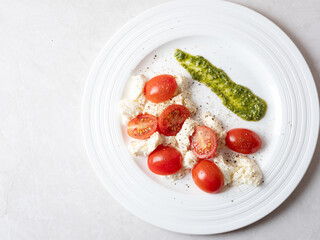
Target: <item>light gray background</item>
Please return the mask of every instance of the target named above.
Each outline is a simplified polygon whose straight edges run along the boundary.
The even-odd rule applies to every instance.
[[[174,233],[160,229],[142,221],[120,206],[105,190],[93,171],[85,152],[83,144],[80,121],[81,100],[84,86],[89,70],[95,58],[108,39],[125,23],[143,11],[166,1],[156,0],[93,0],[30,0],[26,1],[8,0],[0,0],[0,189],[0,240],[33,239],[151,239],[311,239],[320,239],[320,169],[318,161],[320,154],[319,143],[307,173],[295,191],[277,210],[258,222],[240,230],[225,234],[199,237]],[[315,79],[318,89],[320,84],[320,0],[268,0],[232,0],[258,11],[276,23],[292,38],[307,60]]]

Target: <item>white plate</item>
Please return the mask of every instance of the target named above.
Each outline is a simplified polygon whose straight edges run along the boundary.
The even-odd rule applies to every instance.
[[[97,174],[110,193],[126,208],[137,216],[150,223],[172,231],[194,234],[210,234],[230,231],[247,225],[260,219],[275,209],[290,195],[302,178],[310,162],[316,145],[319,123],[319,111],[318,98],[314,82],[309,69],[300,52],[288,37],[275,25],[266,18],[251,10],[229,2],[204,0],[200,1],[173,1],[146,11],[125,25],[108,43],[101,52],[94,64],[90,73],[84,95],[82,116],[84,137],[88,154]],[[259,187],[240,186],[226,189],[221,194],[206,194],[195,187],[189,176],[174,184],[150,173],[146,167],[145,158],[135,161],[130,157],[126,145],[127,138],[125,132],[121,127],[118,111],[118,103],[126,93],[125,89],[129,76],[133,74],[144,74],[150,77],[158,73],[170,73],[188,75],[173,58],[174,48],[181,48],[193,54],[203,55],[215,65],[225,70],[234,81],[248,87],[268,102],[267,115],[260,122],[245,122],[226,109],[208,88],[196,84],[192,85],[193,99],[202,110],[208,109],[218,115],[228,129],[236,127],[247,127],[259,133],[263,140],[263,148],[255,157],[264,174],[264,183]]]

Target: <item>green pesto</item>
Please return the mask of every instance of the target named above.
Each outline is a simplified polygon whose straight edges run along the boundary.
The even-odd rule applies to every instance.
[[[176,59],[179,61],[180,65],[186,69],[189,72],[193,79],[208,86],[211,90],[219,96],[225,106],[240,117],[245,120],[250,121],[257,121],[263,118],[267,109],[267,105],[265,101],[251,92],[251,90],[246,87],[239,85],[232,81],[224,71],[214,66],[206,59],[201,56],[193,56],[181,50],[176,49],[175,54]]]

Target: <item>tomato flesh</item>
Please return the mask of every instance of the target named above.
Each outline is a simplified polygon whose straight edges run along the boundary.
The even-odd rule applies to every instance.
[[[191,149],[197,158],[201,159],[207,159],[212,157],[215,153],[217,149],[217,139],[215,134],[211,128],[204,126],[196,126],[194,130],[194,132],[190,139],[191,143]]]
[[[218,166],[213,162],[208,160],[202,160],[196,164],[192,171],[192,176],[193,180],[198,187],[202,190],[208,193],[217,193],[223,187],[224,183],[224,178],[222,173]]]
[[[156,174],[161,175],[170,175],[175,173],[181,169],[182,165],[183,158],[180,152],[176,149],[172,147],[160,145],[148,156],[148,166],[151,171]]]
[[[181,105],[173,104],[175,105],[171,105],[164,110],[159,117],[159,132],[164,135],[167,136],[174,136],[180,131],[185,120],[190,117],[190,113],[188,109],[185,106]]]
[[[155,116],[148,114],[141,114],[129,121],[127,129],[127,132],[130,137],[141,140],[149,138],[153,133],[157,131],[158,123],[157,124],[157,119]]]
[[[160,103],[170,99],[174,94],[177,88],[177,84],[175,79],[172,75],[164,74],[151,78],[145,85],[145,90],[144,88],[146,98],[150,101],[156,103]]]
[[[226,137],[226,145],[232,150],[239,153],[246,154],[251,154],[256,152],[261,148],[262,142],[258,134],[248,129],[240,128],[229,130]]]

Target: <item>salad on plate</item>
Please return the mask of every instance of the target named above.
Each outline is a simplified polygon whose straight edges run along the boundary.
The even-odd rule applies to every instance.
[[[258,134],[248,129],[236,127],[227,131],[223,128],[223,123],[214,115],[210,112],[200,112],[190,98],[189,80],[186,76],[162,74],[148,79],[142,75],[132,76],[130,80],[133,84],[130,98],[123,99],[120,103],[120,111],[122,123],[127,129],[127,134],[131,138],[128,149],[133,158],[144,156],[151,172],[172,181],[185,177],[187,174],[191,174],[194,182],[200,189],[208,193],[218,193],[224,186],[239,185],[244,184],[258,186],[262,183],[263,174],[255,160],[247,155],[255,153],[261,148],[262,142]],[[194,81],[199,81],[207,86],[222,99],[224,105],[240,117],[249,121],[257,121],[264,116],[266,109],[266,103],[247,88],[233,82],[224,71],[215,67],[207,60],[199,56],[193,56],[177,49],[175,55],[180,64],[189,72]]]

